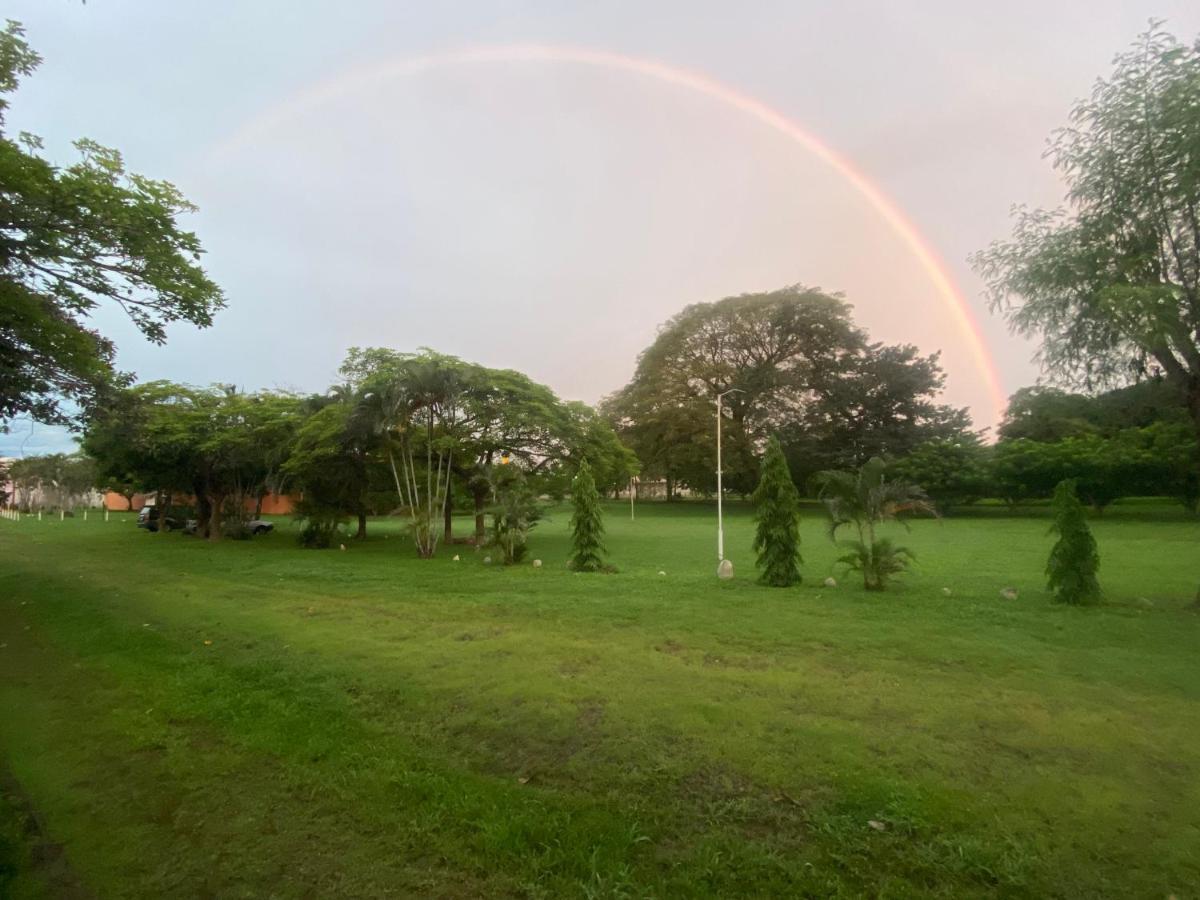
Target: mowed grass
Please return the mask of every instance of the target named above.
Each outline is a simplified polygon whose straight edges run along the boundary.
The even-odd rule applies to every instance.
[[[371,540],[326,552],[298,550],[286,519],[266,538],[213,545],[178,535],[145,535],[130,520],[0,523],[0,747],[9,775],[0,794],[0,895],[65,897],[86,889],[101,897],[832,896],[1195,896],[1200,882],[1200,615],[1188,608],[1200,581],[1200,524],[1165,506],[1119,505],[1095,523],[1108,602],[1095,610],[1056,607],[1042,589],[1048,519],[989,511],[897,529],[919,564],[887,594],[869,594],[837,570],[819,511],[804,514],[805,585],[784,591],[754,585],[749,510],[733,504],[726,541],[738,578],[717,582],[712,506],[642,504],[633,523],[623,505],[607,507],[614,576],[566,572],[568,511],[558,508],[534,533],[532,552],[543,568],[486,566],[469,547],[445,547],[432,562],[416,559],[397,522],[373,522]]]

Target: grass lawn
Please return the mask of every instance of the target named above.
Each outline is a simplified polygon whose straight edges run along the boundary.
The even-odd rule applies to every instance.
[[[219,544],[137,531],[131,521],[0,521],[0,872],[0,895],[133,897],[798,896],[1196,896],[1200,888],[1200,614],[1187,609],[1200,581],[1200,525],[1169,508],[1126,504],[1094,522],[1108,603],[1092,610],[1050,604],[1040,575],[1050,544],[1045,516],[1014,517],[997,510],[916,525],[905,538],[919,565],[887,594],[866,594],[850,575],[835,590],[819,587],[837,555],[815,510],[804,518],[805,585],[784,591],[754,585],[748,511],[732,506],[726,542],[739,577],[717,582],[712,507],[644,505],[632,524],[623,506],[609,506],[610,549],[620,575],[575,575],[564,570],[568,513],[559,509],[534,532],[533,552],[544,568],[486,566],[465,546],[419,561],[395,523],[372,522],[372,537],[341,552],[298,550],[284,519],[275,535]]]

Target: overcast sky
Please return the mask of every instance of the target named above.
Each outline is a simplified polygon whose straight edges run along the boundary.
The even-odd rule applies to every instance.
[[[173,181],[202,209],[187,221],[208,249],[204,264],[228,296],[213,328],[173,327],[167,347],[150,346],[116,315],[100,314],[96,323],[119,342],[118,364],[142,377],[318,391],[329,385],[348,346],[430,347],[484,363],[523,370],[567,397],[592,402],[623,385],[658,326],[686,304],[801,282],[844,294],[873,338],[944,351],[948,402],[970,406],[978,426],[993,425],[997,410],[983,375],[987,362],[974,354],[925,267],[861,192],[809,150],[730,103],[667,81],[613,67],[531,59],[405,67],[401,62],[469,49],[537,45],[600,51],[690,71],[773,108],[842,157],[894,202],[943,262],[977,318],[1005,394],[1037,379],[1031,350],[989,312],[966,256],[1008,232],[1011,204],[1056,205],[1063,190],[1042,155],[1048,135],[1152,16],[1190,40],[1200,31],[1200,4],[1189,2],[828,3],[584,2],[431,3],[192,0],[9,0],[7,15],[23,22],[44,66],[17,92],[8,125],[45,136],[48,156],[64,164],[73,158],[69,141],[83,135],[120,149],[132,170]],[[18,421],[0,443],[3,456],[68,447],[56,431]]]

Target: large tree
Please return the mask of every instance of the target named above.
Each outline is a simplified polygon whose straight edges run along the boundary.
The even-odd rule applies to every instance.
[[[362,415],[377,424],[381,453],[397,461],[397,488],[403,505],[411,509],[412,492],[405,487],[404,471],[422,471],[426,480],[441,467],[444,481],[432,480],[433,486],[442,485],[425,514],[432,525],[435,510],[443,511],[442,541],[451,539],[453,484],[463,485],[472,498],[476,520],[475,540],[485,540],[485,510],[495,486],[495,468],[503,457],[521,464],[534,480],[558,472],[569,477],[583,457],[591,460],[603,488],[624,484],[637,470],[637,459],[620,443],[608,422],[584,404],[562,402],[549,388],[516,371],[489,368],[426,349],[412,355],[383,348],[352,348],[341,370],[350,391],[358,395]],[[418,400],[409,386],[419,372],[438,371],[445,390],[435,398],[427,392],[420,394],[433,404]],[[413,414],[421,417],[421,428],[405,426]],[[408,463],[402,456],[402,447],[414,456]],[[406,396],[414,405],[403,407]]]
[[[194,496],[200,528],[211,540],[219,540],[230,526],[225,517],[245,518],[247,502],[257,499],[265,490],[279,488],[293,438],[303,416],[302,401],[290,395],[267,393],[245,394],[223,385],[204,389],[164,382],[150,382],[111,394],[89,414],[83,448],[98,461],[100,477],[127,479],[159,495],[155,506],[164,517],[173,497]]]
[[[167,323],[180,320],[206,327],[223,303],[221,292],[198,265],[202,247],[194,234],[179,228],[178,216],[195,209],[172,184],[126,172],[120,153],[89,140],[76,141],[79,160],[62,168],[39,156],[41,141],[31,134],[9,135],[5,120],[9,96],[41,60],[26,44],[21,26],[11,21],[0,34],[0,424],[22,414],[47,423],[77,424],[76,408],[91,405],[105,385],[115,379],[112,343],[86,324],[90,313],[105,302],[122,308],[150,341],[164,343]]]
[[[1012,237],[972,257],[975,267],[988,280],[993,308],[1003,312],[1017,333],[1041,337],[1040,361],[1053,379],[1090,388],[1159,374],[1179,393],[1200,435],[1200,43],[1183,44],[1155,24],[1116,60],[1112,76],[1098,81],[1090,97],[1075,105],[1068,125],[1054,134],[1048,154],[1067,185],[1066,204],[1054,211],[1018,209]]]
[[[889,347],[871,343],[851,319],[849,305],[841,298],[799,285],[767,293],[743,295],[689,306],[665,324],[653,344],[642,353],[632,382],[605,402],[605,410],[637,453],[646,472],[705,491],[713,488],[714,397],[729,390],[723,404],[723,466],[728,487],[748,494],[757,482],[757,457],[769,433],[780,433],[786,452],[794,458],[793,472],[799,477],[825,467],[859,464],[871,456],[900,453],[925,440],[956,435],[967,426],[966,414],[934,402],[944,380],[936,355],[922,358],[912,346]]]

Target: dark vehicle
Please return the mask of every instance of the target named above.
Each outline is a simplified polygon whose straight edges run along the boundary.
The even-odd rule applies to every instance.
[[[137,519],[137,527],[146,529],[151,532],[158,532],[159,524],[158,518],[154,515],[156,509],[151,506],[144,506],[139,512]],[[183,526],[183,522],[176,518],[169,515],[165,518],[164,525],[164,530],[169,532],[178,529]]]
[[[265,534],[272,531],[274,527],[273,523],[262,520],[251,520],[245,524],[247,529],[253,535]],[[183,529],[185,534],[194,535],[199,531],[199,524],[197,519],[188,519]]]

